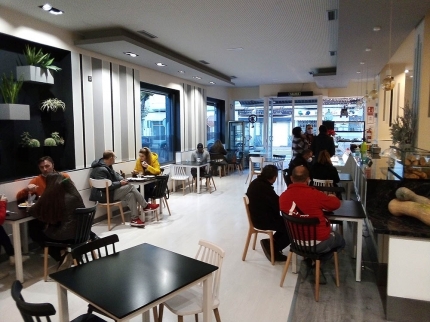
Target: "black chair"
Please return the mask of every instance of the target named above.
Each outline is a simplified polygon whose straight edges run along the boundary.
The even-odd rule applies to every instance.
[[[71,251],[72,258],[74,259],[76,265],[82,265],[89,262],[91,259],[97,259],[104,256],[108,256],[116,253],[115,243],[120,241],[118,235],[114,234],[109,236],[92,241],[82,245],[75,248]],[[102,254],[102,249],[104,251]],[[88,255],[91,254],[91,256]]]
[[[226,174],[226,169],[228,165],[226,158],[227,157],[222,154],[218,153],[210,153],[210,162],[212,170],[212,172],[216,172],[218,170],[220,179],[222,177],[222,173]]]
[[[89,208],[78,208],[75,210],[76,222],[76,231],[73,243],[70,244],[58,242],[45,242],[44,249],[44,280],[47,281],[48,269],[48,251],[50,247],[55,247],[63,249],[66,249],[66,253],[62,256],[64,257],[60,261],[59,266],[66,259],[65,257],[69,255],[72,250],[73,249],[83,244],[87,243],[90,239],[91,228],[94,219],[97,206],[97,202],[95,205]]]
[[[317,253],[316,248],[317,244],[316,237],[316,229],[319,222],[319,218],[305,218],[289,215],[282,212],[283,219],[284,219],[291,244],[290,245],[290,250],[282,274],[280,286],[282,287],[290,264],[293,253],[315,261],[315,299],[318,303],[319,297],[320,267],[321,261],[329,257],[333,253],[334,257],[336,280],[336,286],[339,287],[339,275],[337,249],[329,253]]]
[[[154,203],[156,199],[160,199],[160,206],[161,208],[162,199],[165,204],[168,210],[170,216],[172,215],[171,214],[167,199],[169,199],[169,192],[168,185],[169,175],[158,175],[160,176],[156,176],[156,180],[154,189],[152,191],[148,196],[152,201]],[[158,214],[157,216],[157,221],[158,219]]]
[[[36,321],[40,322],[44,320],[49,322],[51,321],[50,316],[56,315],[56,311],[53,305],[49,303],[29,303],[25,301],[21,293],[23,287],[19,280],[13,282],[11,289],[11,294],[22,317],[25,322],[33,322],[35,317]],[[105,322],[107,321],[97,316],[89,313],[78,316],[70,322]]]

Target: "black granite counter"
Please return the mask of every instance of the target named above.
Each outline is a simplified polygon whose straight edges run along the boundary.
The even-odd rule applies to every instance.
[[[388,171],[388,164],[389,158],[383,157],[379,159],[372,159],[373,163],[371,167],[371,172],[365,175],[365,171],[366,165],[361,163],[359,158],[355,158],[358,167],[366,178],[367,189],[366,194],[366,214],[372,225],[375,233],[424,238],[430,238],[430,227],[419,220],[412,217],[406,216],[397,217],[390,214],[388,210],[388,204],[395,196],[396,190],[400,187],[406,187],[418,194],[430,198],[430,180],[406,179],[400,179]]]

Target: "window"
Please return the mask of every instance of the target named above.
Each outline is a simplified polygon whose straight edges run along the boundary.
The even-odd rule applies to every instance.
[[[225,144],[225,125],[224,127],[225,119],[225,105],[224,101],[216,99],[211,98],[207,98],[207,142],[206,147],[207,145],[208,150],[218,138]]]
[[[145,83],[141,83],[141,129],[142,147],[148,147],[153,152],[158,153],[158,159],[160,164],[165,164],[174,161],[174,152],[179,149],[180,145],[179,116],[179,92],[177,91]]]

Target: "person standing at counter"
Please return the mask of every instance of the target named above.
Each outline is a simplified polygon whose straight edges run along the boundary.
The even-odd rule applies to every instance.
[[[139,150],[139,157],[136,161],[135,167],[133,171],[132,170],[132,175],[142,174],[147,175],[158,175],[161,173],[160,166],[157,153],[151,151],[147,146]],[[145,200],[147,203],[149,199],[148,197],[154,188],[156,183],[150,183],[145,185],[144,186],[144,190]]]
[[[326,126],[322,124],[319,128],[319,134],[315,137],[312,145],[312,149],[313,155],[317,158],[322,150],[327,150],[331,158],[335,153],[335,146],[334,141],[332,137],[328,135],[328,131]]]
[[[307,124],[306,126],[306,130],[305,137],[308,143],[308,149],[311,149],[314,138],[313,131],[313,126],[311,124]]]
[[[292,141],[292,156],[291,160],[292,160],[298,155],[303,153],[303,151],[308,149],[309,145],[304,135],[303,135],[301,127],[294,127],[292,131],[293,138]]]
[[[29,193],[33,195],[41,196],[45,190],[46,186],[46,178],[48,174],[53,173],[58,173],[54,168],[54,164],[53,159],[49,156],[44,156],[38,160],[38,167],[41,173],[41,174],[34,178],[30,181],[27,187],[21,190],[17,193],[16,198],[17,202],[20,203],[26,201]],[[66,173],[60,173],[65,178],[70,178],[70,176]]]

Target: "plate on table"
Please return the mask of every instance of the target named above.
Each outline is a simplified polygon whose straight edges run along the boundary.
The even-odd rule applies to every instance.
[[[148,178],[155,178],[155,175],[146,175],[143,177]]]
[[[18,208],[28,208],[32,206],[33,205],[30,205],[26,202],[18,204]]]

